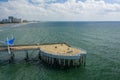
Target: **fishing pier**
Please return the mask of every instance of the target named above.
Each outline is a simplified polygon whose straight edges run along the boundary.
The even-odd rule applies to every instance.
[[[12,62],[13,62],[15,57],[16,57],[15,54],[16,51],[23,51],[25,52],[25,56],[24,60],[27,61],[29,60],[29,50],[38,50],[38,51],[37,55],[38,53],[37,59],[40,60],[45,63],[50,65],[65,66],[77,66],[84,65],[85,67],[86,59],[86,51],[81,49],[79,49],[72,47],[69,45],[65,43],[51,43],[49,44],[41,44],[25,45],[15,45],[7,47],[8,46],[0,46],[0,53],[4,52],[8,52],[9,56],[9,60],[7,61]],[[9,52],[8,50],[9,47]]]

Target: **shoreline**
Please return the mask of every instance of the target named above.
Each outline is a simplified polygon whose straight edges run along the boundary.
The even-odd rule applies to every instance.
[[[4,27],[9,25],[13,25],[20,24],[22,23],[9,23],[1,24],[0,22],[0,27]]]
[[[23,23],[6,23],[4,24],[0,23],[0,27],[2,27],[10,25],[14,25],[25,24],[29,24],[31,22],[25,22]]]
[[[1,24],[0,22],[0,27],[2,27],[6,25],[10,25],[8,24]]]

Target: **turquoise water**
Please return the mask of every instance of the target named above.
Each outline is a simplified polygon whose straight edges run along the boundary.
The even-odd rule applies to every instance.
[[[30,62],[28,63],[20,62],[13,64],[7,64],[7,62],[1,60],[4,60],[8,58],[8,54],[3,52],[4,53],[0,53],[0,80],[119,80],[120,78],[120,22],[41,22],[39,23],[32,23],[24,25],[12,25],[8,26],[0,27],[0,40],[6,40],[7,36],[11,37],[11,34],[14,34],[15,39],[15,44],[27,44],[46,43],[61,42],[65,42],[75,47],[84,49],[88,52],[87,55],[87,60],[86,67],[74,68],[63,70],[59,69],[55,69],[44,65],[39,62]],[[24,52],[16,52],[17,54],[16,55],[18,59],[20,59],[24,57]],[[31,58],[36,52],[31,50],[30,54]]]

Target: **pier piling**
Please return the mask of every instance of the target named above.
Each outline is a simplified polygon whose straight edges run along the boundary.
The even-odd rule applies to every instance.
[[[15,57],[13,52],[11,50],[9,62],[10,63],[14,62],[14,57]]]
[[[27,63],[29,60],[28,50],[25,51],[26,55],[25,60]]]

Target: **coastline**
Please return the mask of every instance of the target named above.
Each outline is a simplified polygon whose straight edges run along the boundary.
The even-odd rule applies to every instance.
[[[8,24],[1,24],[0,22],[0,27],[7,25],[10,25]]]
[[[7,23],[3,24],[0,24],[0,27],[8,26],[9,25],[13,25],[20,24],[22,23]]]
[[[16,25],[25,24],[29,24],[31,22],[25,22],[23,23],[9,23],[1,24],[0,22],[0,27],[2,27],[10,25]]]

